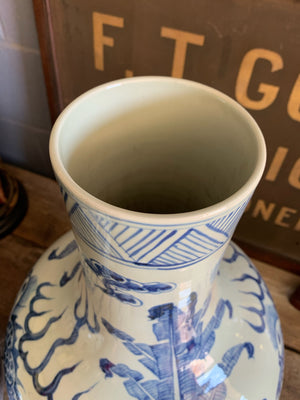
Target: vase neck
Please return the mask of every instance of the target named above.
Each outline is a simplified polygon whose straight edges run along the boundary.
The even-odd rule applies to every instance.
[[[80,250],[88,286],[95,304],[99,303],[99,292],[107,307],[119,304],[123,307],[145,307],[149,309],[158,305],[171,303],[179,307],[185,307],[189,300],[192,293],[196,293],[198,305],[203,304],[209,295],[221,259],[238,221],[247,203],[241,204],[233,210],[225,211],[215,220],[210,219],[197,224],[161,225],[143,224],[119,219],[105,215],[76,202],[72,197],[66,194],[65,199],[75,237]]]
[[[92,301],[95,311],[101,316],[106,313],[102,308],[119,308],[127,312],[134,309],[143,308],[147,310],[152,310],[156,307],[168,304],[185,312],[190,305],[194,301],[197,296],[197,307],[201,308],[210,295],[214,279],[218,270],[218,265],[226,246],[224,246],[204,261],[192,265],[184,268],[175,270],[159,269],[156,270],[127,267],[113,262],[108,263],[101,259],[93,259],[84,257],[84,270],[86,282],[89,292],[89,301]],[[138,313],[132,313],[132,318],[138,317]],[[116,314],[118,319],[120,314]]]

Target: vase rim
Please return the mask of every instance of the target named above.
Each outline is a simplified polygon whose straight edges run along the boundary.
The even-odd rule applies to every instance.
[[[263,135],[258,125],[254,119],[246,109],[232,98],[216,89],[210,87],[201,83],[185,79],[162,76],[140,76],[120,79],[102,84],[84,93],[71,102],[61,113],[57,119],[51,131],[49,146],[50,158],[54,172],[58,180],[75,199],[80,203],[93,210],[117,219],[130,221],[138,224],[169,225],[177,225],[199,223],[213,219],[226,213],[247,201],[253,193],[261,178],[263,173],[266,161],[266,147]],[[65,122],[79,105],[86,101],[98,91],[104,91],[116,86],[136,82],[148,82],[169,81],[171,80],[199,88],[218,97],[220,101],[226,102],[230,107],[239,113],[250,128],[256,141],[257,149],[257,161],[250,176],[242,186],[234,193],[225,199],[207,207],[185,212],[165,214],[148,213],[126,209],[106,202],[94,196],[77,184],[68,172],[60,156],[59,145],[60,137],[63,131],[63,127]]]

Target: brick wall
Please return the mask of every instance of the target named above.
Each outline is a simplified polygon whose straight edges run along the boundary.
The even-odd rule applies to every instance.
[[[31,0],[0,0],[0,157],[4,160],[45,175],[51,175],[51,168],[48,153],[48,142],[51,125],[39,48]]]

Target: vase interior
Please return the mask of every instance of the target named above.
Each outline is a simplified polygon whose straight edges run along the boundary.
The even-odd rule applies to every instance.
[[[177,81],[157,81],[133,82],[128,85],[113,85],[91,93],[87,101],[83,100],[78,102],[71,118],[65,118],[62,128],[64,132],[60,139],[60,156],[67,171],[71,177],[79,186],[92,195],[107,203],[129,210],[147,213],[166,214],[180,213],[203,209],[226,199],[244,186],[250,178],[257,163],[259,148],[253,129],[248,120],[233,103],[225,102],[223,97],[203,86],[202,90],[192,85],[182,85]]]

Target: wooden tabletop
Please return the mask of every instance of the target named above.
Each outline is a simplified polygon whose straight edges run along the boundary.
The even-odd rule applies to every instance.
[[[27,214],[21,223],[13,233],[0,240],[0,344],[3,352],[3,345],[8,317],[18,291],[29,271],[45,249],[64,233],[70,229],[70,225],[58,187],[55,181],[9,165],[4,165],[5,169],[19,179],[23,184],[27,193],[29,204]],[[264,279],[271,293],[281,320],[285,346],[285,369],[283,389],[280,400],[300,400],[300,312],[290,304],[289,298],[300,284],[300,277],[262,262],[253,260]],[[0,399],[7,399],[3,381],[3,373],[0,373]]]

